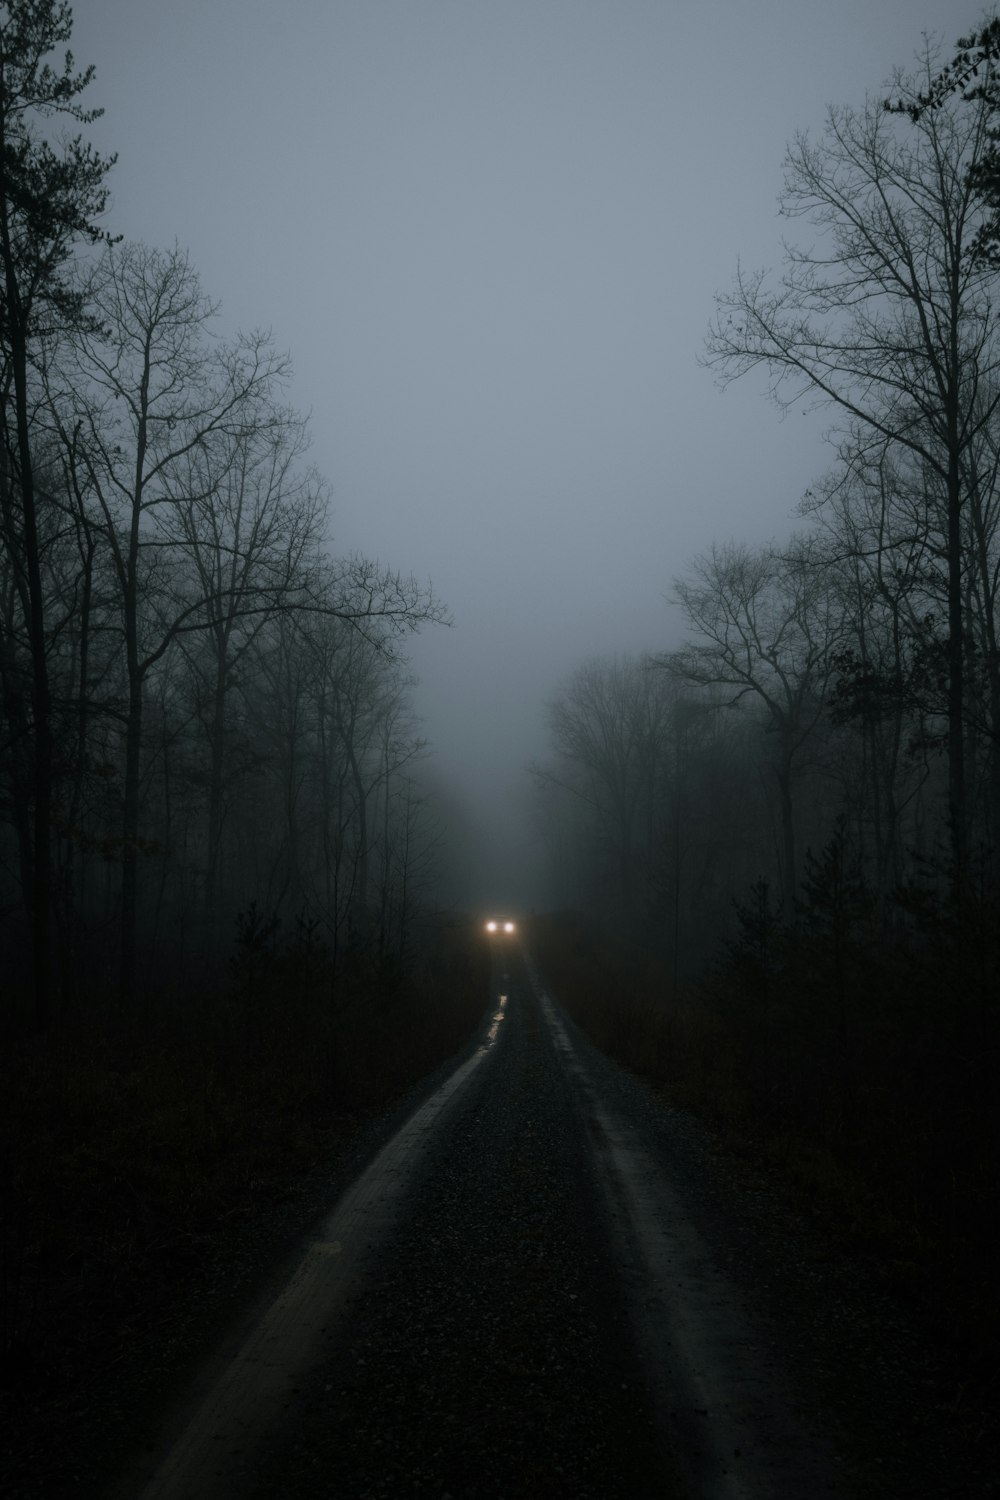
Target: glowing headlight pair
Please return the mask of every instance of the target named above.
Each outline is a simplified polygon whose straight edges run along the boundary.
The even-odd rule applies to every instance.
[[[503,922],[493,919],[486,921],[486,930],[491,933],[495,933],[502,931],[507,934],[512,934],[515,930],[515,926],[514,922],[508,920]]]

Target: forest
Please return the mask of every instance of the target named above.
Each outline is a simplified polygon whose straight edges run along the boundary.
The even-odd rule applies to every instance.
[[[1000,861],[1000,342],[996,319],[1000,197],[998,23],[991,20],[943,66],[929,47],[922,73],[897,75],[892,96],[830,110],[822,137],[795,136],[785,156],[781,214],[792,225],[779,274],[739,272],[718,302],[703,358],[724,383],[759,370],[781,412],[819,403],[829,410],[834,461],[801,498],[795,533],[763,546],[719,541],[694,558],[673,582],[673,601],[686,637],[676,649],[585,661],[549,699],[549,755],[533,767],[538,811],[568,912],[544,939],[591,1033],[631,1065],[767,1143],[789,1169],[883,1249],[905,1280],[933,1268],[923,1293],[933,1303],[948,1286],[947,1317],[979,1337],[992,1306],[989,1231],[997,1207]]]
[[[466,1044],[484,1013],[488,957],[471,915],[437,909],[440,814],[428,781],[407,637],[449,623],[447,605],[407,574],[331,545],[330,483],[310,462],[308,421],[290,402],[291,361],[265,330],[223,336],[217,306],[185,251],[122,240],[108,218],[110,158],[86,144],[93,70],[71,60],[71,9],[61,0],[13,0],[0,10],[0,1083],[6,1099],[0,1154],[0,1356],[14,1383],[66,1389],[90,1354],[96,1322],[133,1299],[139,1321],[170,1315],[176,1264],[228,1233],[339,1140]],[[1000,21],[992,21],[862,108],[832,107],[821,137],[795,136],[785,160],[782,212],[790,228],[779,273],[740,271],[717,305],[703,359],[723,383],[761,371],[783,412],[822,403],[830,411],[833,462],[801,499],[795,533],[765,545],[720,540],[681,566],[672,590],[684,642],[583,661],[548,699],[548,752],[531,766],[535,818],[550,861],[551,910],[525,923],[529,943],[569,1010],[601,1046],[784,1171],[879,1258],[893,1284],[940,1314],[985,1359],[997,1334],[991,1230],[997,1210],[1000,887],[1000,127]]]
[[[83,1356],[90,1317],[176,1283],[191,1244],[218,1234],[465,1041],[486,1003],[481,954],[460,923],[433,910],[438,818],[420,771],[423,748],[405,645],[412,632],[449,621],[430,587],[362,556],[331,552],[329,484],[310,462],[307,422],[289,401],[290,359],[265,331],[223,335],[218,311],[185,250],[127,242],[108,227],[110,158],[86,143],[94,68],[77,69],[69,51],[73,14],[61,0],[20,1],[0,9],[0,871],[0,1096],[0,1353],[6,1378],[61,1390]]]

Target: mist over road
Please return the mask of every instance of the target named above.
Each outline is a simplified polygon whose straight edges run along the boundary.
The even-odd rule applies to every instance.
[[[177,1500],[180,1496],[385,1495],[585,1497],[823,1495],[832,1492],[830,1459],[812,1433],[809,1403],[793,1399],[767,1334],[755,1326],[744,1299],[723,1274],[685,1200],[693,1187],[671,1163],[670,1138],[680,1128],[640,1085],[595,1053],[557,1008],[536,971],[512,940],[495,944],[492,1020],[474,1050],[396,1135],[317,1229],[288,1283],[220,1359],[137,1490],[147,1500]]]

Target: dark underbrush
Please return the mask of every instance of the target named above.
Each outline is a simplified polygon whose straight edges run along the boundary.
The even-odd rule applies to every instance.
[[[200,995],[146,1032],[98,1030],[81,1024],[8,1046],[0,1065],[0,1400],[9,1417],[65,1400],[100,1381],[103,1368],[127,1358],[135,1340],[153,1338],[160,1323],[166,1327],[227,1236],[253,1241],[259,1223],[290,1197],[297,1177],[323,1165],[366,1123],[470,1039],[486,1007],[488,956],[472,923],[456,920],[429,926],[419,957],[403,968],[368,960],[341,961],[334,981],[328,955],[301,934],[286,944],[252,915],[243,925],[226,991]]]
[[[782,930],[767,911],[765,890],[740,914],[741,935],[703,982],[674,990],[666,967],[596,932],[592,924],[569,913],[533,921],[527,939],[555,995],[600,1048],[665,1090],[671,1101],[708,1117],[736,1151],[769,1161],[822,1219],[833,1250],[840,1244],[870,1258],[879,1275],[985,1371],[992,1369],[1000,1326],[995,1228],[1000,1216],[997,1145],[1000,1138],[1000,1100],[997,1087],[996,931],[970,917],[963,923],[961,940],[946,921],[888,935],[859,923],[804,923],[794,931]]]

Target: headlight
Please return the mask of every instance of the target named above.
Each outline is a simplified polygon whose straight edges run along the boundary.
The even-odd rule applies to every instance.
[[[498,925],[496,921],[491,920],[486,923],[486,930],[490,932],[496,932]]]
[[[513,933],[515,929],[515,925],[512,921],[508,921],[504,923],[504,931],[507,933]]]

